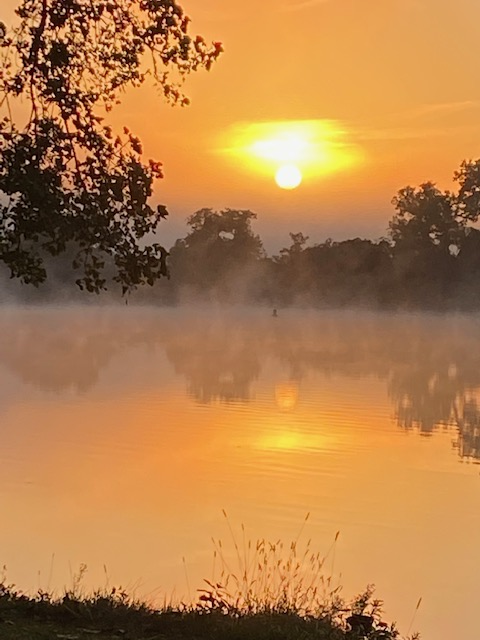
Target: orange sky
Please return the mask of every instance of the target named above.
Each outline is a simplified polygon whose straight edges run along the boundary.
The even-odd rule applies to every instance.
[[[375,237],[383,235],[393,211],[390,200],[399,188],[431,179],[443,187],[451,186],[451,176],[463,159],[480,157],[480,89],[478,67],[480,48],[480,5],[477,0],[341,0],[185,0],[181,3],[192,18],[192,31],[224,43],[225,52],[209,74],[201,72],[189,78],[186,89],[193,102],[186,110],[163,105],[151,87],[128,94],[113,117],[118,124],[127,124],[144,140],[146,153],[164,162],[166,178],[158,186],[156,197],[169,208],[172,217],[164,224],[165,244],[182,234],[184,218],[201,207],[251,208],[259,215],[257,229],[272,247],[286,245],[288,231],[304,231],[317,243],[329,236],[339,239],[356,235]],[[300,188],[288,192],[277,188],[272,175],[252,170],[247,158],[222,152],[236,126],[290,120],[332,121],[343,133],[342,141],[360,150],[362,159],[354,165],[325,175],[320,171],[305,178]]]

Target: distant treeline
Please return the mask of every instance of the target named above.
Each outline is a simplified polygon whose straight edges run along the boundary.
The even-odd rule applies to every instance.
[[[330,306],[364,305],[392,308],[480,308],[480,231],[475,227],[480,213],[480,160],[463,163],[454,177],[459,186],[458,192],[441,191],[432,182],[400,190],[393,200],[395,212],[389,223],[387,237],[377,240],[355,238],[343,241],[326,240],[316,244],[300,232],[290,234],[291,244],[272,256],[266,255],[261,238],[252,231],[252,221],[257,217],[252,211],[227,209],[220,211],[201,209],[188,218],[189,232],[170,248],[168,262],[170,275],[135,293],[132,299],[162,304],[174,304],[187,300],[257,303],[279,306],[302,304],[314,306]],[[76,254],[75,247],[69,247],[61,257],[50,260],[48,282],[34,295],[36,299],[69,297],[75,292],[75,278],[71,266]],[[31,288],[4,285],[6,292],[24,298],[31,297]],[[113,287],[107,297],[116,295]]]

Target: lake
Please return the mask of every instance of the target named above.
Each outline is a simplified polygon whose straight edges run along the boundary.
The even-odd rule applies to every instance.
[[[156,601],[193,598],[203,579],[215,576],[214,541],[235,570],[234,537],[241,547],[244,540],[299,541],[326,556],[324,570],[349,598],[374,582],[377,596],[385,601],[385,620],[396,620],[402,633],[420,631],[424,640],[478,639],[476,610],[480,585],[480,316],[400,314],[348,311],[283,310],[234,308],[34,307],[3,307],[0,317],[0,567],[5,563],[7,579],[25,590],[71,588],[80,576],[83,589],[121,585],[132,593]]]

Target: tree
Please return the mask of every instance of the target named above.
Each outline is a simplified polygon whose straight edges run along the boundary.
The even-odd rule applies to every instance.
[[[58,255],[73,246],[76,250],[72,267],[81,271],[76,284],[97,293],[106,286],[105,269],[113,269],[113,279],[121,285],[124,293],[167,274],[166,250],[155,242],[145,245],[145,237],[155,231],[167,212],[164,206],[153,208],[149,203],[154,181],[162,177],[162,165],[154,160],[143,162],[141,142],[126,128],[120,137],[104,119],[127,87],[139,87],[149,76],[159,86],[167,101],[185,106],[189,102],[180,89],[185,75],[200,68],[209,69],[221,52],[221,43],[207,44],[201,36],[191,37],[188,32],[189,19],[175,0],[22,0],[16,11],[19,23],[9,30],[0,22],[0,105],[5,116],[0,122],[0,258],[10,270],[12,276],[37,286],[46,279],[45,257]],[[20,114],[26,103],[30,110],[23,119]]]
[[[478,243],[477,232],[470,224],[478,221],[480,210],[480,160],[463,162],[453,178],[459,185],[457,192],[441,191],[430,181],[417,188],[407,187],[399,191],[393,202],[396,212],[389,225],[390,235],[393,242],[393,259],[398,285],[405,295],[416,303],[424,304],[429,301],[437,305],[443,304],[448,297],[457,296],[462,288],[469,298],[473,293],[466,284],[472,281],[472,267],[478,264]]]
[[[440,191],[433,182],[424,183],[417,188],[409,186],[400,190],[392,201],[396,212],[389,224],[390,235],[395,245],[401,245],[420,250],[434,246],[447,253],[454,244],[459,250],[468,223],[476,223],[480,215],[480,160],[463,161],[458,172],[454,172],[454,179],[459,185],[458,193]]]
[[[431,181],[414,188],[409,186],[399,191],[392,201],[396,212],[389,224],[390,233],[393,243],[421,250],[434,246],[448,252],[450,245],[458,243],[463,222],[456,217],[455,198],[450,192],[441,192]]]
[[[294,233],[290,232],[289,234],[292,245],[288,248],[283,248],[280,250],[280,254],[276,261],[287,263],[290,263],[301,255],[305,249],[307,243],[310,237],[304,235],[302,232]]]
[[[191,230],[186,237],[178,241],[171,251],[172,266],[177,271],[178,279],[184,284],[199,286],[203,289],[216,287],[227,290],[231,288],[233,274],[240,274],[245,281],[245,271],[249,266],[253,266],[264,257],[263,245],[259,236],[253,233],[251,226],[252,220],[256,219],[256,214],[248,210],[225,209],[219,212],[206,208],[198,211],[188,218],[187,223]]]
[[[456,216],[465,223],[470,222],[474,223],[477,222],[480,214],[480,160],[470,160],[462,162],[459,171],[455,172],[454,179],[459,185],[459,190],[455,200],[455,206]]]

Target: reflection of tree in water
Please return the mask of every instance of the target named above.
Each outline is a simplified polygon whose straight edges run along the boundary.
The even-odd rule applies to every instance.
[[[389,394],[394,403],[396,420],[400,427],[408,430],[417,428],[423,435],[429,435],[440,426],[447,426],[452,423],[454,406],[459,392],[458,381],[449,379],[442,370],[436,370],[430,366],[425,366],[420,369],[417,368],[417,364],[412,362],[410,367],[404,366],[392,371],[388,386]]]
[[[287,382],[279,383],[275,387],[275,400],[278,408],[284,411],[292,411],[296,406],[298,401],[299,389],[298,384],[291,380]]]
[[[364,377],[371,375],[386,380],[388,393],[393,403],[396,422],[403,429],[416,430],[423,435],[429,435],[439,429],[457,429],[459,455],[464,459],[480,460],[480,393],[478,402],[472,398],[472,390],[480,389],[480,349],[478,335],[478,323],[472,318],[411,315],[399,316],[368,314],[333,313],[324,315],[324,320],[312,326],[306,325],[300,336],[292,330],[284,332],[275,347],[276,355],[289,367],[292,378],[300,379],[311,370],[330,376]]]
[[[444,332],[443,336],[434,330],[431,335],[424,334],[422,339],[413,345],[405,344],[405,362],[401,365],[393,363],[388,385],[389,394],[394,403],[396,420],[400,427],[408,430],[415,429],[424,435],[431,435],[436,429],[452,427],[458,430],[456,446],[461,457],[480,460],[479,426],[480,422],[480,410],[472,393],[480,384],[480,360],[476,336],[472,333],[463,335]]]
[[[455,444],[462,459],[470,459],[480,462],[480,409],[476,397],[469,397],[464,401],[461,413],[456,409],[456,422],[458,426],[458,438]]]
[[[300,381],[313,372],[326,376],[352,379],[373,376],[386,382],[396,421],[401,428],[429,435],[439,429],[456,428],[458,433],[456,446],[462,459],[480,460],[480,351],[478,325],[473,318],[338,312],[303,313],[281,311],[278,318],[272,318],[270,310],[219,314],[186,312],[181,310],[150,310],[131,314],[118,310],[106,311],[73,310],[69,311],[43,310],[4,314],[0,326],[0,363],[28,383],[43,389],[64,392],[70,389],[80,392],[95,387],[102,369],[127,348],[146,347],[150,352],[153,346],[164,352],[175,371],[185,379],[189,396],[201,403],[247,401],[252,398],[254,383],[266,361],[273,363],[281,374],[275,394],[277,406],[284,409],[295,405]]]
[[[79,392],[87,391],[96,385],[101,371],[111,360],[114,356],[128,347],[146,341],[145,328],[132,321],[122,322],[122,317],[116,314],[109,316],[99,311],[78,308],[74,311],[46,309],[6,313],[0,325],[0,363],[21,378],[23,382],[47,391],[62,392],[70,389]]]
[[[251,398],[251,385],[260,372],[259,352],[249,339],[248,334],[231,327],[209,329],[204,327],[202,331],[165,343],[166,355],[176,371],[187,379],[187,394],[202,403],[210,403],[218,400],[223,402],[246,401]]]
[[[188,393],[200,402],[247,400],[251,397],[251,387],[260,370],[260,351],[254,331],[250,333],[242,322],[230,323],[212,322],[212,317],[194,318],[188,313],[151,310],[128,313],[121,308],[103,310],[78,307],[71,310],[59,309],[33,309],[6,313],[0,324],[0,364],[28,383],[46,391],[63,392],[69,390],[83,392],[92,388],[97,384],[102,369],[125,350],[141,346],[153,347],[158,346],[163,349],[177,372],[186,378]]]

